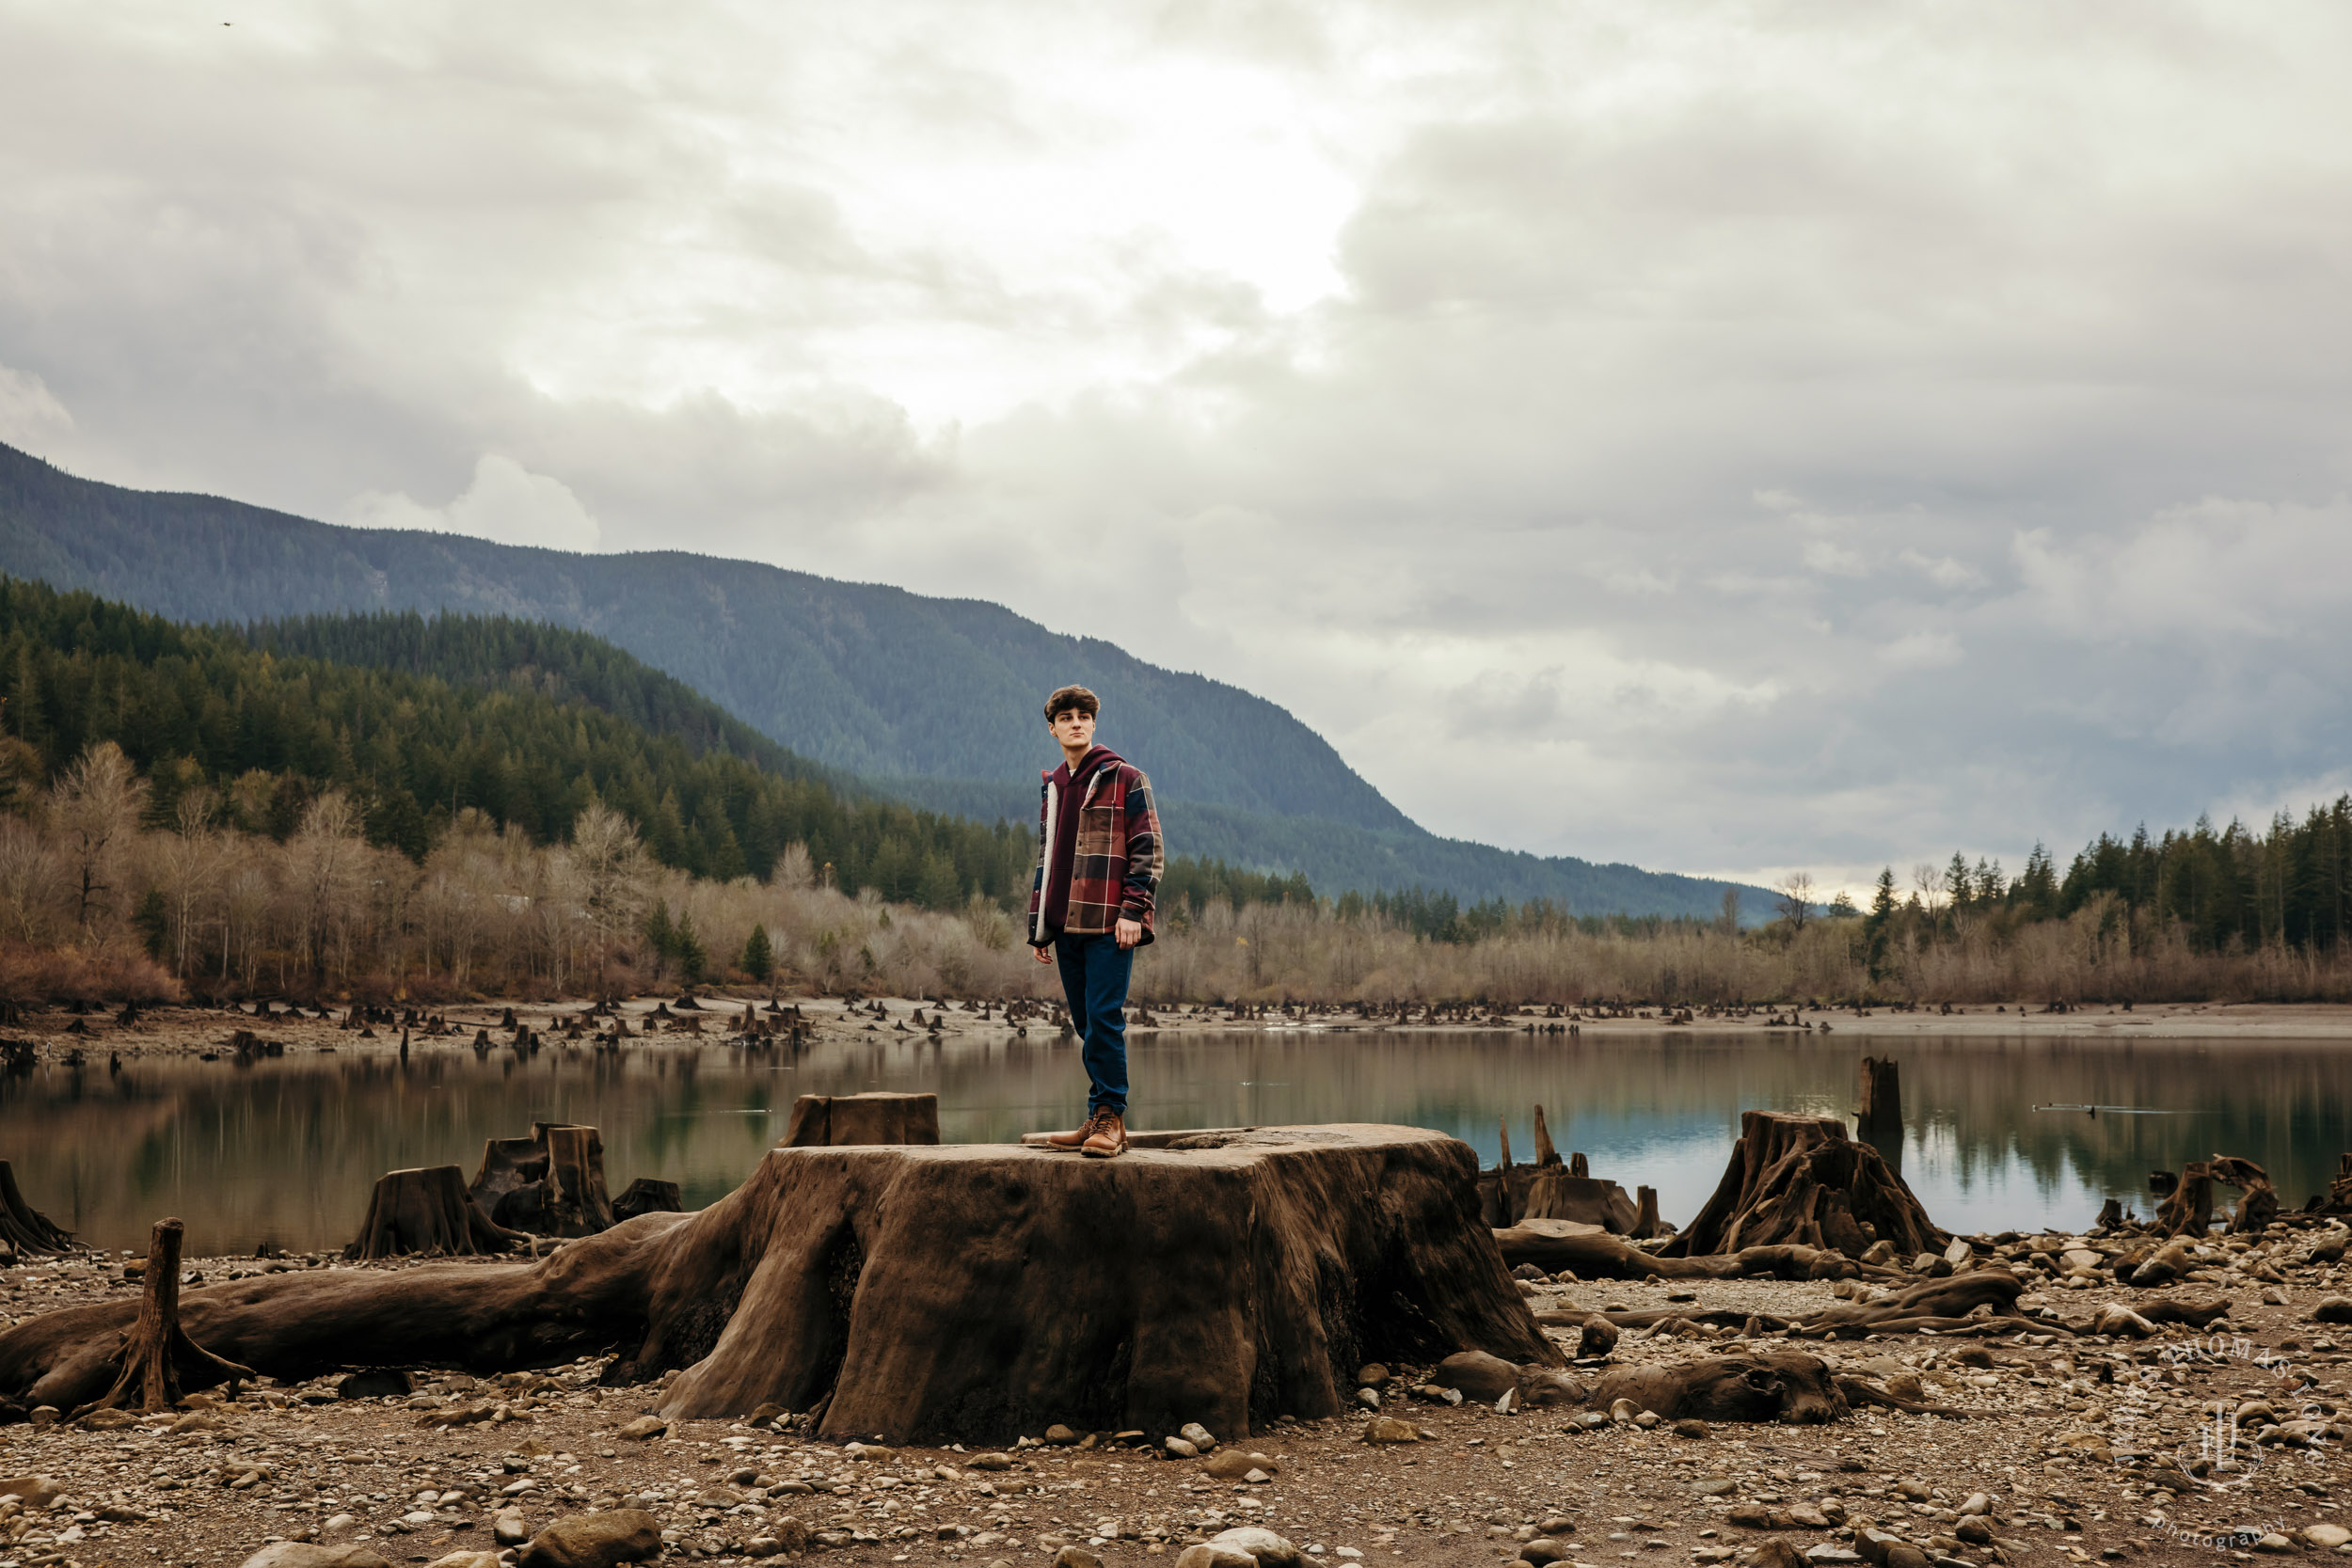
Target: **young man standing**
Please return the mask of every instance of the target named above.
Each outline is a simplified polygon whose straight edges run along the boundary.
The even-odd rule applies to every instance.
[[[1049,1146],[1097,1157],[1117,1156],[1126,1149],[1127,1083],[1124,1010],[1136,947],[1152,942],[1155,890],[1165,865],[1159,826],[1147,776],[1093,738],[1099,704],[1095,694],[1082,686],[1066,686],[1053,692],[1043,710],[1052,734],[1064,754],[1062,766],[1042,774],[1039,858],[1029,908],[1029,939],[1039,963],[1057,963],[1090,1083],[1089,1116],[1082,1127],[1048,1136]]]

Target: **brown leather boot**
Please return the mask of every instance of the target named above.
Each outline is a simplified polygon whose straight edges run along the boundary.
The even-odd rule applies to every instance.
[[[1129,1146],[1122,1113],[1105,1111],[1097,1114],[1093,1132],[1081,1144],[1081,1153],[1089,1157],[1112,1157],[1124,1153]]]
[[[1098,1131],[1104,1113],[1094,1111],[1079,1127],[1072,1131],[1049,1133],[1044,1141],[1049,1148],[1065,1151],[1077,1150]]]

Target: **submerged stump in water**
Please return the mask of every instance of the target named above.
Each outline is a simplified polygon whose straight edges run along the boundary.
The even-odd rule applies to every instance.
[[[1053,1423],[1168,1433],[1192,1420],[1236,1438],[1288,1414],[1313,1419],[1347,1409],[1364,1362],[1425,1362],[1472,1348],[1518,1363],[1563,1364],[1511,1280],[1472,1201],[1475,1155],[1457,1140],[1418,1128],[1326,1126],[1136,1135],[1129,1154],[1110,1161],[1013,1146],[897,1146],[773,1148],[739,1190],[694,1215],[646,1213],[530,1264],[445,1264],[396,1272],[310,1270],[192,1291],[183,1311],[202,1342],[278,1377],[305,1377],[342,1366],[457,1366],[482,1373],[614,1349],[617,1372],[645,1381],[682,1368],[661,1393],[661,1414],[677,1418],[743,1415],[765,1403],[821,1412],[818,1435],[997,1441]],[[89,1346],[115,1343],[133,1303],[61,1310],[0,1334],[0,1397],[19,1406],[87,1398],[107,1381],[87,1371]]]

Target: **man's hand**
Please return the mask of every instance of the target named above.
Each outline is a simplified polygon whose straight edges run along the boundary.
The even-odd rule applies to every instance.
[[[1115,942],[1120,949],[1132,949],[1140,942],[1144,928],[1139,921],[1121,918],[1116,922],[1114,930]]]
[[[1053,949],[1049,946],[1033,948],[1033,952],[1037,962],[1041,965],[1051,963],[1055,961]]]

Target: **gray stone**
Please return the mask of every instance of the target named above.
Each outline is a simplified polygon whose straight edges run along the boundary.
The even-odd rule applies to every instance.
[[[1073,1544],[1062,1546],[1057,1553],[1053,1560],[1052,1568],[1103,1568],[1102,1559],[1093,1552],[1083,1546]]]
[[[663,1435],[669,1431],[669,1422],[658,1417],[647,1415],[634,1418],[617,1430],[616,1435],[626,1440],[636,1441],[649,1441]]]
[[[1186,1547],[1175,1560],[1173,1568],[1257,1568],[1257,1560],[1248,1554],[1235,1548],[1211,1544],[1202,1544]]]
[[[29,1508],[45,1509],[67,1491],[64,1484],[45,1475],[29,1474],[0,1481],[0,1497],[16,1497]]]
[[[1522,1544],[1519,1548],[1519,1558],[1538,1568],[1547,1568],[1550,1564],[1566,1560],[1569,1549],[1558,1541],[1545,1537],[1537,1537]]]
[[[1216,1439],[1198,1422],[1187,1422],[1180,1429],[1178,1434],[1203,1451],[1214,1449],[1216,1446]]]
[[[617,1564],[649,1560],[660,1554],[662,1544],[659,1523],[651,1513],[638,1509],[622,1509],[576,1516],[553,1522],[532,1540],[519,1555],[520,1568],[614,1568]]]
[[[1260,1568],[1301,1568],[1301,1552],[1291,1542],[1261,1527],[1241,1527],[1223,1531],[1211,1539],[1213,1543],[1248,1555]]]
[[[1432,1371],[1431,1380],[1438,1386],[1456,1389],[1467,1399],[1490,1403],[1517,1388],[1520,1380],[1518,1367],[1483,1351],[1463,1351],[1446,1358]]]
[[[280,1541],[264,1547],[246,1560],[241,1568],[391,1568],[387,1560],[365,1545],[354,1544],[333,1546]]]
[[[347,1401],[379,1398],[405,1398],[414,1392],[413,1381],[407,1372],[396,1370],[375,1369],[352,1373],[342,1379],[337,1386],[337,1399]]]
[[[1067,1425],[1057,1423],[1048,1426],[1043,1435],[1044,1443],[1057,1446],[1071,1446],[1079,1442],[1079,1434]]]
[[[501,1510],[492,1520],[492,1529],[494,1542],[501,1547],[522,1545],[529,1538],[530,1532],[521,1513],[513,1510]]]

